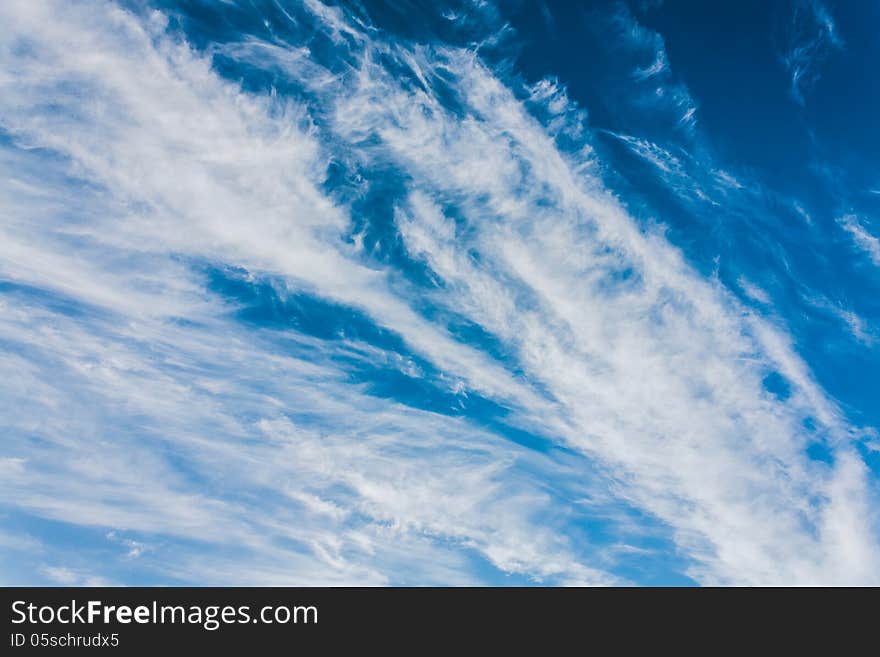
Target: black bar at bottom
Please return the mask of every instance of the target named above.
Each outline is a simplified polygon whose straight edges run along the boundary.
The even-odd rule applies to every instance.
[[[240,651],[250,654],[259,649],[336,651],[341,649],[382,650],[471,652],[479,646],[496,654],[503,649],[531,650],[541,654],[578,652],[604,654],[690,645],[714,652],[717,648],[766,649],[770,640],[785,648],[806,641],[815,649],[824,643],[838,654],[846,641],[868,634],[876,622],[877,590],[859,592],[845,589],[714,589],[374,588],[4,588],[2,592],[6,633],[1,654],[108,650],[117,654],[153,654],[165,650]]]

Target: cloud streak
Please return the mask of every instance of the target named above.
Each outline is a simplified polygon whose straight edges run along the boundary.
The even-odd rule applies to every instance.
[[[874,264],[880,266],[880,240],[866,229],[857,216],[850,214],[838,218],[837,222],[851,237],[856,246],[868,256]]]
[[[805,105],[805,96],[821,77],[820,67],[831,53],[844,47],[844,42],[827,7],[818,0],[797,0],[793,6],[792,14],[783,32],[783,43],[782,62],[791,79],[790,95],[800,105]]]

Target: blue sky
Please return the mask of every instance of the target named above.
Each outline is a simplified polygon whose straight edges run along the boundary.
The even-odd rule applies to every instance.
[[[0,3],[0,356],[0,581],[5,584],[433,585],[484,584],[877,584],[880,571],[880,345],[880,126],[871,63],[878,59],[879,5],[823,2],[367,2],[273,1],[96,2],[11,1]]]

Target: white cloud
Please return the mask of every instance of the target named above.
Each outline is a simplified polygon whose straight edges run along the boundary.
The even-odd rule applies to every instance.
[[[848,214],[838,218],[837,222],[851,237],[854,242],[864,253],[868,255],[873,263],[880,266],[880,240],[868,231],[856,215]]]
[[[820,67],[832,51],[842,49],[844,44],[829,9],[819,0],[795,0],[792,14],[784,30],[781,56],[783,64],[791,78],[790,92],[794,100],[801,105],[805,104],[804,94],[812,88],[821,77]]]
[[[654,143],[628,135],[609,132],[608,133],[627,145],[636,155],[649,162],[666,174],[671,174],[677,176],[684,176],[683,168],[680,159],[667,150]]]
[[[840,508],[868,508],[872,501],[860,461],[848,451],[846,421],[813,380],[782,330],[747,312],[720,284],[702,279],[659,234],[644,233],[579,158],[561,154],[549,132],[472,50],[388,43],[336,10],[308,3],[329,35],[358,42],[353,68],[335,77],[295,46],[249,40],[223,48],[224,55],[288,76],[308,89],[321,109],[320,127],[305,107],[274,94],[245,93],[212,71],[209,60],[162,32],[162,20],[146,21],[108,5],[9,1],[0,10],[6,30],[0,42],[0,106],[3,127],[21,148],[5,150],[2,173],[19,181],[2,192],[2,276],[92,306],[80,316],[32,300],[4,306],[0,337],[15,348],[1,356],[0,394],[16,411],[7,420],[17,460],[0,485],[5,504],[48,518],[135,535],[162,535],[181,543],[139,554],[169,577],[236,580],[231,563],[247,565],[237,581],[252,583],[457,583],[482,580],[473,555],[499,570],[553,583],[604,583],[618,580],[603,568],[629,537],[622,522],[611,548],[593,544],[579,527],[630,504],[669,530],[695,578],[706,583],[866,583],[880,571],[874,520]],[[486,426],[377,398],[352,381],[342,360],[401,363],[407,356],[353,340],[319,341],[296,332],[247,329],[229,317],[230,305],[207,291],[191,260],[233,265],[281,279],[287,287],[362,311],[440,373],[430,383],[456,395],[481,395],[508,409],[507,422],[567,448],[546,454],[519,447]],[[429,266],[441,286],[416,290],[391,267],[341,239],[351,227],[349,210],[321,190],[326,163],[340,150],[355,168],[382,164],[406,172],[405,192],[396,204],[395,223],[407,254]],[[424,299],[481,327],[512,354],[510,363],[460,341],[412,308]],[[815,417],[837,459],[833,465],[811,461],[804,450],[818,436],[803,427]],[[529,98],[562,116],[571,102],[555,88]],[[760,381],[776,370],[793,386],[786,400],[765,391]],[[432,91],[440,78],[452,89],[462,113],[451,113]],[[410,70],[421,85],[406,86],[383,62]],[[185,541],[214,546],[206,555]]]
[[[67,586],[102,587],[113,585],[107,579],[81,571],[61,566],[47,566],[42,569],[42,574],[50,580],[54,585]]]
[[[765,305],[769,305],[771,300],[767,292],[744,277],[741,276],[738,280],[738,284],[746,296],[756,302]]]
[[[685,134],[692,134],[697,124],[697,104],[686,85],[672,74],[664,39],[660,34],[642,25],[624,4],[620,3],[612,13],[611,28],[617,33],[614,42],[616,47],[623,45],[629,50],[631,55],[641,58],[645,63],[632,71],[632,78],[643,87],[641,101],[656,110],[671,111],[675,117],[675,126],[684,130]]]

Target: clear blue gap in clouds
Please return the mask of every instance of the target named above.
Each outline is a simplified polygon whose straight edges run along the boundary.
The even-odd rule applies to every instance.
[[[819,3],[484,3],[372,2],[339,5],[308,2],[128,2],[116,5],[12,2],[5,9],[0,65],[16,72],[1,91],[3,194],[2,331],[6,436],[0,576],[16,583],[548,583],[861,583],[880,573],[876,517],[878,461],[878,234],[872,90],[858,68],[876,49],[856,8]]]

